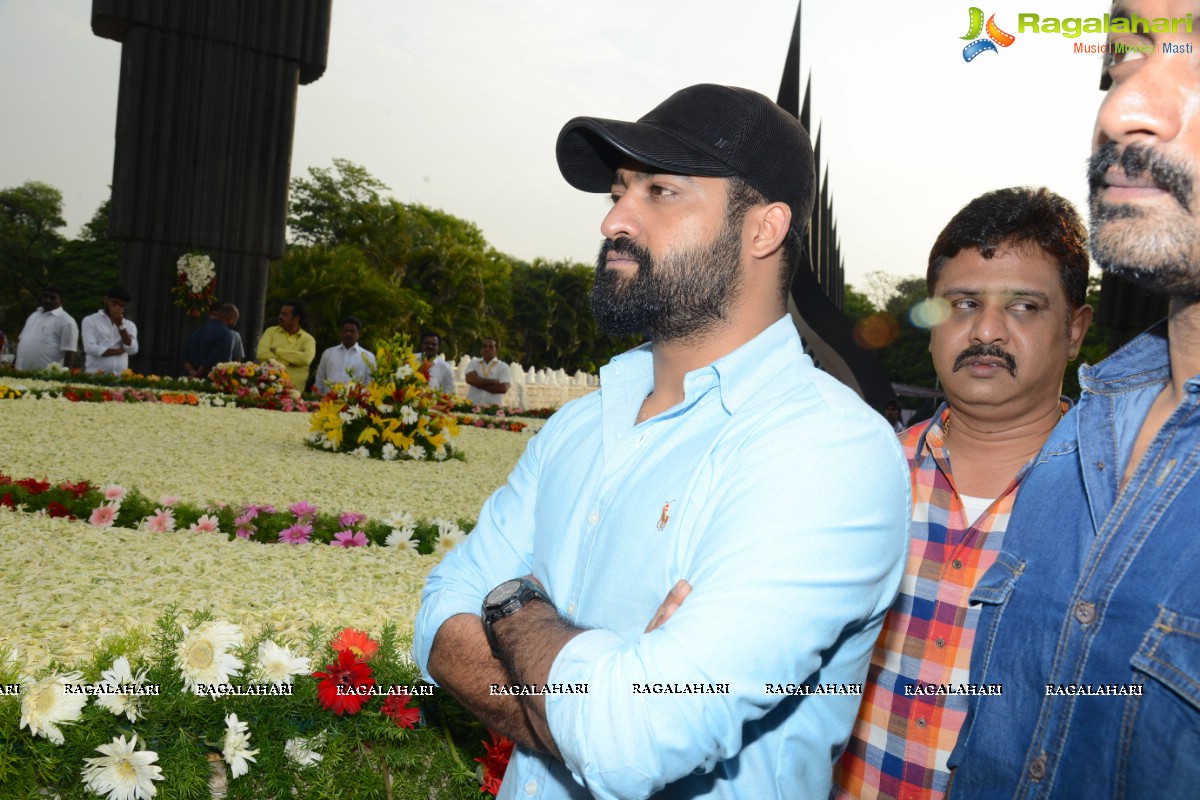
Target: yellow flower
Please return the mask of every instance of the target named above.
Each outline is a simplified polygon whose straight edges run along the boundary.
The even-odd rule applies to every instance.
[[[379,432],[376,428],[367,425],[359,435],[357,439],[357,444],[364,444],[372,442],[378,438]]]

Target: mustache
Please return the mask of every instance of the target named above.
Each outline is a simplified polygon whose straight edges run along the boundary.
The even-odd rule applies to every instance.
[[[1147,172],[1159,187],[1169,192],[1184,209],[1190,212],[1194,194],[1193,178],[1189,165],[1167,157],[1145,144],[1128,144],[1122,151],[1114,142],[1107,142],[1088,159],[1088,180],[1091,196],[1094,200],[1099,192],[1106,187],[1105,174],[1110,167],[1119,166],[1129,178],[1137,178]]]
[[[1012,355],[998,345],[992,344],[978,344],[967,348],[956,357],[952,367],[952,372],[958,372],[968,360],[976,358],[997,358],[1003,360],[1007,370],[1011,376],[1015,377],[1017,367],[1015,359]]]

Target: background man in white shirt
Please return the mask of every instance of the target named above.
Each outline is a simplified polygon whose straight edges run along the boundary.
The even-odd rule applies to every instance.
[[[324,395],[334,384],[353,382],[363,384],[370,382],[376,364],[375,357],[371,352],[359,345],[362,327],[361,321],[354,316],[343,319],[341,327],[341,344],[326,349],[321,356],[314,382],[315,391]]]
[[[34,371],[43,369],[52,363],[60,363],[67,368],[73,365],[79,332],[76,322],[62,307],[61,293],[58,287],[48,287],[43,289],[41,306],[29,316],[20,335],[15,365],[18,370]]]
[[[509,366],[498,358],[498,340],[490,337],[482,340],[481,357],[470,360],[465,375],[465,380],[469,385],[466,396],[470,401],[481,406],[502,405],[506,394],[511,384],[511,372]]]
[[[85,356],[85,369],[89,372],[119,375],[128,368],[128,357],[138,352],[137,325],[124,317],[125,306],[132,300],[131,296],[123,287],[115,286],[105,293],[102,309],[84,318],[82,322],[82,339]]]
[[[424,363],[427,367],[427,376],[430,388],[453,395],[457,392],[452,368],[440,354],[440,336],[432,332],[424,332],[421,337],[421,350]]]

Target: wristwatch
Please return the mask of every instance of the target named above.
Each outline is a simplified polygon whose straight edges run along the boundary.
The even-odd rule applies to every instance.
[[[492,627],[494,623],[515,613],[532,600],[537,599],[553,606],[551,599],[532,581],[526,578],[508,580],[498,585],[485,596],[482,606],[482,614],[486,635],[493,654],[499,659],[498,645]]]

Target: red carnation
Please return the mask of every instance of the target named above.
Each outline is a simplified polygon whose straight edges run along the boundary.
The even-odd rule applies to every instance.
[[[314,672],[313,677],[322,679],[318,685],[318,699],[321,705],[339,716],[358,713],[369,698],[368,688],[374,686],[375,682],[371,675],[370,667],[357,659],[348,648],[339,652],[337,659],[334,663],[326,665],[324,672]]]
[[[31,495],[37,495],[45,492],[49,490],[51,485],[48,481],[41,481],[31,478],[28,478],[17,481],[17,485],[27,489]]]
[[[14,503],[13,498],[11,492],[9,493],[5,493],[0,499],[0,506],[6,506],[10,508],[14,508]]]
[[[63,482],[59,488],[71,494],[76,498],[81,498],[91,490],[90,484],[85,480],[77,483]]]
[[[389,694],[381,710],[382,714],[391,718],[399,728],[415,728],[420,719],[420,710],[416,707],[407,707],[413,698],[408,692],[396,692]]]
[[[68,508],[65,507],[61,502],[55,501],[51,501],[48,505],[48,513],[50,517],[61,517],[71,519],[75,519]]]
[[[505,736],[489,731],[492,739],[491,746],[486,741],[482,742],[485,748],[485,757],[473,759],[484,766],[484,779],[480,791],[498,795],[514,746],[514,742]]]

